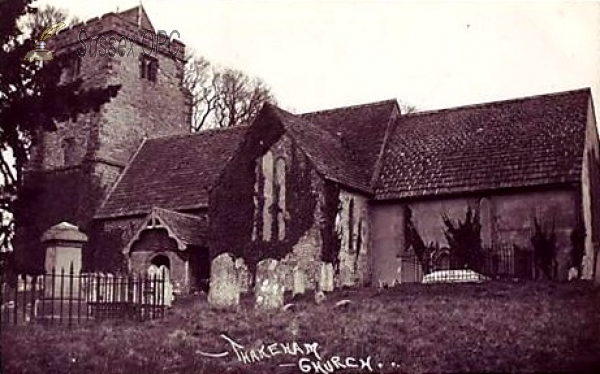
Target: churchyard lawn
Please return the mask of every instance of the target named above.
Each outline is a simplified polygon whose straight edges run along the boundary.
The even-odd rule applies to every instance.
[[[490,283],[483,284],[423,285],[416,284],[381,290],[369,289],[340,290],[328,295],[323,304],[315,305],[313,295],[300,298],[289,310],[273,312],[254,311],[251,298],[243,298],[238,311],[218,311],[210,309],[204,296],[194,296],[176,302],[164,319],[145,322],[116,321],[90,324],[70,329],[37,325],[3,328],[1,342],[3,373],[286,373],[335,371],[365,373],[372,372],[594,372],[600,368],[600,291],[583,282],[564,284],[532,283]],[[347,298],[351,303],[335,307],[336,302]]]

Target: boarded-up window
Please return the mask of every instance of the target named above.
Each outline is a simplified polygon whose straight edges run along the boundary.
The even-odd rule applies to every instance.
[[[285,237],[285,222],[286,200],[286,166],[284,158],[278,158],[275,164],[275,189],[277,193],[276,214],[277,225],[278,231],[278,239],[282,241]]]
[[[76,142],[74,137],[69,137],[64,139],[63,145],[64,161],[64,165],[67,166],[71,166],[76,164]]]

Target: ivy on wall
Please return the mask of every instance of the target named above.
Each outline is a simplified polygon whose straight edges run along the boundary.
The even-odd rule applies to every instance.
[[[255,273],[257,263],[266,258],[281,259],[290,253],[299,240],[313,225],[318,193],[313,184],[316,175],[313,167],[293,141],[289,138],[289,160],[286,160],[285,203],[288,214],[285,223],[285,237],[280,241],[276,233],[269,240],[264,240],[261,230],[262,225],[258,222],[253,241],[253,232],[257,218],[261,218],[265,201],[264,194],[264,180],[259,182],[259,187],[255,197],[255,190],[256,160],[267,152],[283,135],[283,129],[266,117],[251,127],[239,152],[229,163],[211,194],[211,201],[209,210],[210,222],[210,231],[209,246],[212,259],[222,253],[230,253],[234,256],[243,258],[251,274]],[[272,230],[278,229],[275,225]]]
[[[39,172],[33,172],[27,175],[27,182],[23,190],[23,198],[18,199],[16,208],[18,227],[14,244],[16,249],[15,256],[15,269],[21,273],[38,274],[45,272],[45,251],[40,239],[46,230],[62,221],[66,221],[78,225],[81,221],[79,213],[83,208],[77,209],[84,202],[80,201],[81,189],[85,182],[85,176],[81,166],[57,171]]]
[[[441,215],[446,228],[444,234],[449,245],[451,257],[459,268],[468,268],[472,270],[478,270],[478,265],[482,251],[481,232],[481,226],[478,212],[473,210],[469,205],[464,221],[458,220],[454,222],[446,215]]]
[[[260,235],[256,241],[248,241],[242,248],[242,255],[250,271],[254,273],[256,264],[262,260],[268,258],[280,260],[287,256],[300,239],[311,227],[314,221],[314,214],[317,203],[317,196],[313,189],[313,181],[312,168],[298,148],[292,143],[289,162],[288,161],[285,191],[286,195],[285,199],[286,205],[285,209],[288,213],[288,218],[285,222],[285,235],[282,241],[278,239],[277,215],[279,212],[277,208],[278,200],[278,191],[276,190],[272,205],[269,210],[273,223],[271,230],[271,240],[264,240]],[[259,207],[264,205],[264,192],[259,189],[258,194]]]
[[[104,222],[93,221],[91,229],[93,234],[90,238],[88,244],[84,246],[82,254],[83,258],[83,271],[100,271],[124,273],[128,271],[127,260],[121,251],[124,246],[124,240],[127,231],[123,228],[115,228],[107,230]]]
[[[430,258],[431,258],[433,244],[427,247],[417,230],[413,220],[412,211],[410,207],[406,205],[404,212],[406,247],[408,249],[413,248],[425,274],[429,274],[432,270]]]
[[[537,218],[533,218],[534,230],[531,238],[531,242],[533,247],[537,265],[548,279],[556,279],[557,273],[556,252],[557,254],[557,235],[556,237],[554,219],[550,228],[544,228]]]
[[[337,275],[339,272],[339,255],[341,248],[341,239],[340,234],[336,229],[336,217],[339,213],[341,209],[340,198],[340,189],[338,184],[330,181],[326,181],[324,187],[323,196],[321,232],[323,247],[321,255],[322,261],[333,264],[333,267]]]

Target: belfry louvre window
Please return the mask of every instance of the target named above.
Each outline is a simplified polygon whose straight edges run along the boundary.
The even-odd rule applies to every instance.
[[[77,79],[81,72],[81,58],[76,52],[72,52],[63,57],[64,58],[62,62],[64,67],[63,79],[67,82],[71,82]]]
[[[158,74],[158,59],[145,55],[140,57],[140,78],[149,80],[156,83]]]

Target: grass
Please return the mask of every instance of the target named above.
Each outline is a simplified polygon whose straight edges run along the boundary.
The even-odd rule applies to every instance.
[[[290,311],[263,312],[252,309],[251,299],[245,299],[238,310],[222,311],[210,309],[203,297],[192,297],[178,302],[164,319],[139,323],[117,321],[91,324],[70,330],[33,325],[3,329],[1,341],[3,373],[298,373],[299,367],[277,367],[281,363],[298,363],[300,356],[280,355],[251,364],[239,362],[230,345],[219,336],[224,333],[249,349],[277,342],[319,343],[319,353],[324,362],[334,356],[362,358],[371,357],[371,366],[377,371],[376,363],[384,363],[381,372],[595,372],[600,366],[600,292],[587,283],[554,284],[542,283],[493,283],[486,284],[436,285],[404,285],[387,290],[364,289],[341,290],[329,295],[325,303],[316,306],[310,297],[298,300]],[[226,351],[230,354],[223,358],[204,357],[198,351],[218,353]],[[333,308],[340,299],[351,299],[352,303],[341,308]]]

